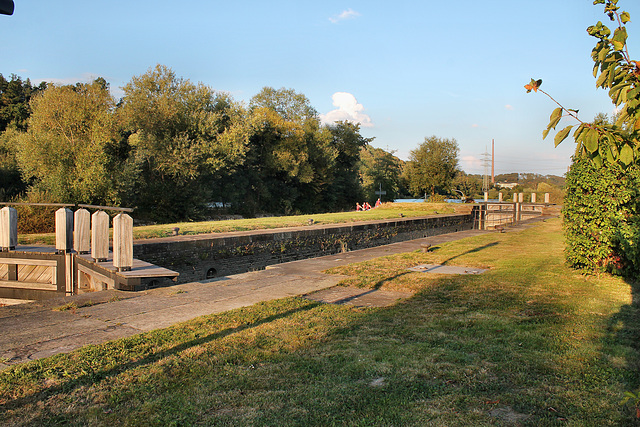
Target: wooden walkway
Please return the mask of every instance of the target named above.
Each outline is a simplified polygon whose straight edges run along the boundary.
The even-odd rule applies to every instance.
[[[105,262],[96,262],[90,256],[73,253],[59,254],[51,247],[17,247],[16,250],[0,252],[0,298],[39,300],[65,295],[71,295],[113,289],[118,290],[137,291],[172,284],[179,273],[135,258],[130,271],[118,271],[113,262],[113,255],[110,251]]]

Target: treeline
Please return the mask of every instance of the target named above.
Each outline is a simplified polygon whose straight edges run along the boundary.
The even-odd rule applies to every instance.
[[[381,186],[386,193],[385,200],[394,200],[402,191],[402,161],[389,153],[371,146],[372,138],[363,138],[358,125],[346,121],[324,126],[306,96],[293,90],[266,87],[245,105],[236,101],[229,95],[179,77],[166,66],[158,65],[133,78],[123,87],[124,95],[119,101],[110,94],[108,83],[103,79],[72,85],[34,85],[16,76],[6,79],[0,74],[0,201],[12,200],[75,203],[136,207],[136,218],[160,222],[206,218],[214,207],[224,206],[232,212],[250,216],[264,212],[276,214],[310,213],[350,209],[359,201],[376,199],[375,191]]]

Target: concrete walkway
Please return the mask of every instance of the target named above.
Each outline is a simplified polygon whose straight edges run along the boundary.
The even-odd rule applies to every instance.
[[[485,233],[488,231],[471,230],[436,236],[339,254],[281,264],[269,267],[265,270],[234,275],[206,281],[189,283],[140,292],[105,291],[10,306],[0,308],[0,369],[15,364],[68,352],[88,344],[97,344],[111,340],[165,327],[200,316],[252,305],[259,302],[297,295],[305,295],[333,287],[341,280],[340,276],[326,275],[321,272],[332,267],[371,259],[392,254],[419,250],[424,242],[433,245]],[[341,293],[334,290],[323,296],[314,298],[328,302],[347,302],[356,303],[360,300],[362,305],[372,305],[371,298],[390,303],[406,295],[367,290],[354,291],[347,289]],[[514,232],[523,226],[508,228]],[[68,308],[61,310],[66,304]]]

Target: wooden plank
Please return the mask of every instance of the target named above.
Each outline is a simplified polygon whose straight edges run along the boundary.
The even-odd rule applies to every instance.
[[[18,274],[18,281],[30,282],[45,283],[53,284],[53,268],[46,266],[29,266],[21,265]]]
[[[55,291],[57,289],[55,285],[49,284],[40,283],[32,282],[24,282],[8,281],[0,280],[0,287],[6,287],[20,289],[32,289],[47,290],[51,290]]]
[[[36,268],[38,269],[34,269],[34,277],[33,281],[40,283],[47,283],[54,284],[53,279],[54,275],[53,274],[53,268],[40,266]]]
[[[106,284],[108,289],[114,289],[114,280],[90,268],[78,263],[77,267],[78,273],[78,277],[82,273],[92,277],[93,281],[97,280]],[[79,277],[77,282],[80,282]]]
[[[44,259],[20,258],[5,258],[0,256],[0,264],[19,265],[33,265],[50,266],[54,267],[58,265],[56,260]]]
[[[0,298],[20,299],[27,300],[44,300],[54,298],[61,296],[61,294],[55,291],[50,290],[17,288],[5,287],[0,286]]]
[[[133,263],[133,220],[129,215],[120,213],[113,219],[113,265],[120,271],[127,271],[131,270]]]

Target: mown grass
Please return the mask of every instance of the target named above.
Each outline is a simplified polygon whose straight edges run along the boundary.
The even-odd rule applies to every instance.
[[[181,235],[190,235],[278,228],[304,226],[309,225],[309,219],[313,219],[314,224],[329,224],[397,218],[401,214],[406,217],[413,217],[437,214],[445,214],[454,212],[455,205],[444,203],[386,203],[379,207],[368,211],[355,211],[335,213],[257,218],[229,220],[196,222],[187,222],[142,226],[134,227],[134,239],[145,239],[171,236],[175,227],[179,227]],[[55,244],[55,233],[40,234],[18,235],[18,244]]]
[[[632,302],[633,290],[619,278],[582,276],[563,265],[559,220],[553,220],[519,233],[493,233],[442,245],[430,253],[412,252],[336,269],[342,274],[354,274],[344,283],[369,288],[415,290],[415,296],[392,307],[367,309],[321,304],[300,298],[290,298],[197,319],[168,328],[9,368],[0,373],[0,416],[5,424],[136,425],[472,425],[634,425],[632,410],[619,404],[625,390],[635,390],[640,383],[638,349],[640,311]],[[490,268],[486,274],[470,276],[441,276],[405,271],[409,265],[434,262]]]

